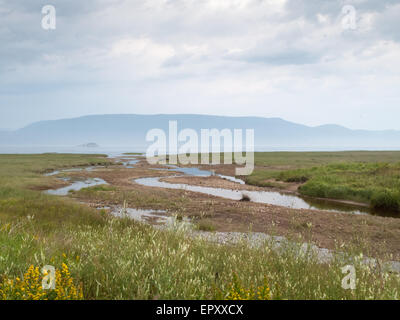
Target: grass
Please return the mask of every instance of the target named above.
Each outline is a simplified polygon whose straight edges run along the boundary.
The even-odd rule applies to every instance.
[[[72,193],[78,193],[82,196],[88,197],[92,197],[96,195],[101,195],[105,193],[113,192],[117,191],[117,188],[113,186],[107,185],[98,185],[96,186],[89,187],[87,188],[83,188],[78,191],[79,192],[72,190],[71,189]]]
[[[200,219],[200,220],[196,222],[196,226],[198,230],[202,231],[206,231],[211,232],[216,230],[216,228],[213,222],[209,219]]]
[[[300,153],[256,153],[256,170],[245,181],[253,185],[273,187],[278,182],[294,182],[302,184],[299,190],[301,194],[314,197],[327,198],[356,201],[370,204],[373,208],[400,212],[400,152],[358,152],[340,152],[334,153],[318,152],[312,153],[308,152]]]
[[[214,245],[203,241],[187,239],[178,231],[158,231],[148,226],[137,224],[127,220],[108,219],[101,225],[82,224],[65,229],[59,236],[58,241],[38,241],[29,231],[31,223],[36,224],[32,221],[19,221],[19,227],[10,232],[2,232],[2,243],[7,249],[2,255],[1,270],[9,275],[20,276],[30,262],[41,266],[50,263],[57,267],[64,263],[69,266],[72,277],[82,283],[84,298],[89,299],[203,299],[224,298],[229,291],[233,276],[237,274],[244,288],[263,285],[267,278],[272,297],[290,299],[395,299],[399,297],[400,282],[397,276],[375,272],[358,262],[354,262],[358,281],[356,291],[344,290],[341,286],[341,280],[344,276],[341,272],[341,267],[345,265],[344,261],[337,261],[328,266],[320,265],[312,255],[299,256],[297,253],[299,248],[295,246],[287,248],[279,254],[272,250],[268,242],[260,249],[251,249],[245,244],[232,247]]]
[[[293,243],[280,252],[272,249],[275,245],[266,242],[261,248],[251,248],[245,242],[236,246],[218,245],[201,240],[189,238],[179,229],[161,231],[128,219],[119,219],[64,198],[49,196],[31,189],[51,183],[53,177],[43,177],[41,173],[64,167],[98,163],[104,164],[108,161],[102,156],[62,155],[49,154],[40,156],[0,156],[0,178],[3,183],[0,188],[0,280],[21,278],[31,265],[41,268],[45,265],[54,265],[59,271],[67,264],[71,276],[77,284],[81,285],[84,299],[207,299],[236,297],[241,292],[251,296],[252,288],[260,287],[274,299],[398,299],[400,295],[400,276],[387,274],[380,270],[373,270],[360,263],[360,258],[352,262],[356,267],[357,285],[356,290],[346,290],[341,287],[343,276],[340,268],[348,263],[345,257],[356,253],[342,248],[346,255],[338,258],[329,265],[319,264],[312,253],[299,255],[299,246]],[[97,186],[96,193],[112,193],[107,186]]]
[[[361,162],[371,163],[372,162],[396,162],[400,161],[400,151],[346,151],[342,152],[255,152],[255,165],[257,166],[275,168],[279,171],[279,166],[289,168],[299,168],[312,167],[320,165],[325,165],[330,163]]]

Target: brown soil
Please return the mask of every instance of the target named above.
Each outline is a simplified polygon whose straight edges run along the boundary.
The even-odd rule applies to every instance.
[[[171,183],[180,183],[199,186],[205,186],[209,187],[229,189],[236,190],[265,190],[265,188],[248,185],[243,185],[221,178],[217,176],[205,177],[195,177],[182,176],[178,177],[167,177],[160,180]]]
[[[58,180],[54,178],[55,179],[52,179],[47,183],[35,185],[32,185],[28,186],[29,189],[37,191],[44,191],[52,189],[57,189],[68,186],[70,183],[66,181]]]
[[[117,189],[108,198],[101,194],[97,194],[91,197],[77,194],[73,195],[78,199],[97,206],[112,205],[122,205],[121,192],[130,206],[146,209],[166,209],[169,214],[179,214],[198,219],[206,219],[212,222],[216,231],[252,231],[285,236],[292,239],[310,240],[321,247],[333,249],[342,244],[361,246],[367,248],[363,254],[376,257],[393,253],[392,259],[400,259],[400,219],[372,216],[345,214],[314,210],[293,209],[265,204],[235,201],[188,191],[147,187],[136,184],[133,180],[140,177],[165,176],[164,181],[187,183],[217,187],[236,189],[257,190],[266,190],[259,187],[241,185],[216,177],[203,178],[183,177],[172,178],[173,172],[152,170],[150,168],[161,167],[149,165],[144,159],[132,169],[128,169],[121,167],[108,168],[89,172],[75,172],[68,175],[102,178]],[[217,172],[229,175],[231,168],[225,169]]]

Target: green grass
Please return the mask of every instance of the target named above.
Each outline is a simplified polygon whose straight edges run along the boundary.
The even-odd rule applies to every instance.
[[[216,228],[214,224],[211,220],[207,219],[200,219],[196,224],[197,229],[201,231],[206,231],[211,232],[216,230]]]
[[[14,155],[0,155],[0,189],[6,186],[13,187],[25,187],[28,185],[36,185],[45,183],[46,179],[42,177],[42,174],[55,170],[65,168],[85,166],[96,165],[106,165],[111,163],[104,155],[61,154]],[[47,182],[54,178],[48,177]]]
[[[40,176],[43,172],[64,167],[98,163],[105,164],[106,158],[99,156],[69,155],[48,155],[39,156],[0,156],[0,178],[4,183],[0,188],[0,278],[21,277],[31,264],[41,267],[48,264],[59,268],[63,262],[67,264],[74,279],[83,285],[84,298],[89,299],[204,299],[223,298],[227,295],[236,274],[244,288],[261,286],[267,278],[274,299],[398,299],[400,295],[400,280],[398,275],[383,274],[381,270],[371,270],[357,261],[353,262],[357,272],[357,290],[344,290],[341,286],[342,274],[341,269],[347,262],[344,257],[338,258],[330,266],[318,264],[313,254],[298,256],[299,247],[293,243],[279,253],[271,249],[272,244],[267,243],[261,248],[251,248],[245,243],[234,246],[224,246],[186,237],[182,230],[161,231],[126,219],[113,218],[105,213],[76,203],[69,199],[45,195],[28,187],[45,185],[54,178]],[[95,193],[109,193],[109,186],[97,186]],[[357,252],[340,248],[351,256]]]
[[[260,186],[275,187],[278,181],[304,183],[299,189],[300,194],[314,197],[329,198],[357,201],[370,204],[374,208],[386,210],[400,211],[400,152],[347,152],[327,153],[323,152],[287,153],[256,153],[256,159],[257,169],[246,179],[247,183]]]
[[[271,167],[271,169],[278,166],[285,166],[288,168],[310,167],[332,163],[349,162],[364,162],[368,163],[375,162],[396,162],[400,161],[400,151],[347,151],[343,152],[255,152],[255,165],[260,166]]]
[[[37,230],[40,218],[36,217],[31,220],[18,220],[18,226],[9,231],[0,231],[0,240],[3,248],[1,256],[0,270],[8,276],[21,276],[30,263],[40,266],[51,264],[57,267],[64,263],[68,265],[74,279],[83,285],[85,299],[205,299],[224,298],[236,273],[244,287],[262,286],[266,277],[274,298],[295,299],[395,299],[399,297],[400,280],[396,275],[384,275],[379,271],[373,271],[356,261],[357,286],[356,290],[344,290],[341,286],[341,280],[344,276],[340,270],[347,262],[339,259],[328,266],[318,264],[314,255],[298,256],[299,247],[294,245],[279,253],[270,249],[271,245],[267,243],[261,248],[251,249],[245,243],[232,247],[215,245],[204,241],[188,239],[179,231],[157,231],[153,228],[121,219],[106,219],[99,223],[81,223],[75,226],[69,225],[58,231],[58,236],[46,237],[46,242],[37,238],[31,229]]]
[[[117,188],[113,186],[107,185],[98,185],[96,186],[89,187],[87,188],[83,188],[78,191],[70,190],[74,193],[79,193],[79,194],[87,197],[91,197],[93,195],[100,194],[117,191]]]

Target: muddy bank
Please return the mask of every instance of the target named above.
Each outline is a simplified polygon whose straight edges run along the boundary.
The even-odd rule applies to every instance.
[[[335,252],[326,248],[321,248],[315,245],[306,242],[297,244],[281,236],[272,236],[264,233],[254,232],[208,232],[199,230],[196,223],[196,219],[191,219],[186,217],[168,216],[164,210],[147,210],[122,207],[107,208],[107,210],[112,215],[123,218],[129,218],[152,226],[159,229],[169,229],[178,230],[183,233],[188,237],[200,239],[218,244],[227,245],[247,244],[251,247],[261,247],[267,244],[270,249],[283,252],[289,248],[297,250],[299,255],[307,255],[314,256],[319,263],[329,263],[334,260],[336,254],[339,258],[344,259],[343,263],[353,263],[354,257],[346,257],[339,251]],[[379,262],[375,259],[363,256],[362,263],[368,265],[372,268],[380,268],[388,272],[400,273],[400,262],[394,261]]]
[[[155,167],[150,165],[143,158],[131,168],[123,166],[114,166],[93,171],[70,172],[66,175],[84,178],[101,178],[116,190],[105,192],[82,193],[76,192],[69,196],[92,205],[105,206],[121,205],[125,199],[131,207],[153,210],[167,210],[166,215],[173,215],[178,214],[183,216],[207,219],[212,223],[214,229],[218,232],[245,232],[249,231],[282,236],[293,239],[305,239],[310,240],[318,246],[334,250],[340,244],[362,246],[368,249],[369,256],[381,257],[393,253],[395,260],[400,259],[400,219],[353,215],[328,212],[321,210],[310,210],[286,208],[279,206],[249,202],[243,202],[182,190],[175,190],[149,187],[138,185],[133,181],[138,178],[162,176],[170,180],[175,173],[163,170],[151,170]],[[220,179],[218,183],[228,186],[231,182],[210,176],[211,182]],[[234,184],[236,189],[247,188],[238,184]]]

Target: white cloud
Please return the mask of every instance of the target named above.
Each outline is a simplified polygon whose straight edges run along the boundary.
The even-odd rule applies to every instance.
[[[243,115],[276,116],[309,124],[334,122],[352,127],[377,128],[400,128],[395,118],[399,118],[397,89],[400,85],[398,61],[400,57],[400,3],[390,0],[375,1],[241,0],[136,0],[91,0],[84,3],[66,1],[56,4],[58,18],[55,32],[45,32],[40,27],[41,0],[21,1],[11,2],[0,1],[0,40],[4,45],[0,47],[0,127],[13,123],[17,126],[47,117],[59,118],[87,113],[160,113],[182,112]],[[352,4],[357,10],[357,30],[344,30],[341,25],[342,8],[344,4]],[[24,113],[28,108],[43,109],[47,112]],[[29,114],[25,119],[20,115]]]

